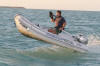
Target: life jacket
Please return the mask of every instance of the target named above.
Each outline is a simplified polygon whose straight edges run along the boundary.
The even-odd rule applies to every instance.
[[[56,17],[55,19],[56,21],[56,18],[61,18],[58,23],[58,26],[55,27],[58,29],[60,28],[64,26],[62,25],[66,22],[65,21],[64,17],[60,16],[62,17]]]

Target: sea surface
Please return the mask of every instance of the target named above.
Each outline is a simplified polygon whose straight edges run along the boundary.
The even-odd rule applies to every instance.
[[[98,11],[76,11],[66,10],[62,10],[62,14],[65,18],[67,22],[66,31],[69,32],[74,35],[81,34],[82,34],[88,37],[89,43],[88,42],[89,52],[87,53],[71,52],[65,48],[64,48],[50,44],[37,40],[29,38],[24,36],[20,33],[18,31],[14,23],[14,17],[16,14],[20,14],[27,18],[28,19],[33,23],[37,23],[41,25],[46,26],[53,27],[54,25],[54,23],[51,23],[48,14],[50,10],[43,10],[32,9],[16,8],[0,8],[0,66],[100,66],[100,12]],[[51,10],[54,14],[55,13],[57,12],[55,10]]]

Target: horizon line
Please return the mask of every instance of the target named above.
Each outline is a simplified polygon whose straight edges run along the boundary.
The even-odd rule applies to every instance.
[[[0,6],[0,8],[20,8],[29,9],[33,9],[46,10],[62,10],[75,11],[93,11],[100,12],[100,10],[84,10],[72,9],[55,9],[43,8],[30,8],[19,6]]]

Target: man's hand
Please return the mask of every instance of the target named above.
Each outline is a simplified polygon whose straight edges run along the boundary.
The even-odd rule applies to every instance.
[[[53,18],[53,14],[50,10],[49,15],[49,16],[52,20]]]

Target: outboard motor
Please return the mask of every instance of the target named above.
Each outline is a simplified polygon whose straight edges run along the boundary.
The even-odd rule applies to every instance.
[[[88,44],[88,39],[81,34],[77,36],[74,36],[75,40],[76,40],[81,43],[84,44]]]

